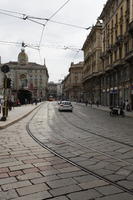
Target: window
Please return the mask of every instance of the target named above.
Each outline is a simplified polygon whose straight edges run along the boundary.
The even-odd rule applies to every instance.
[[[122,57],[122,47],[119,47],[119,59],[123,58]]]

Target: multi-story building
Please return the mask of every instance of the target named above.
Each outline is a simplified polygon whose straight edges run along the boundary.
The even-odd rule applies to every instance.
[[[65,79],[63,83],[64,83],[63,89],[64,95],[66,98],[72,101],[82,101],[83,97],[83,93],[82,78],[83,62],[78,62],[80,63],[75,64],[72,62],[70,67],[69,70],[69,74]]]
[[[70,83],[71,85],[70,80],[70,72],[64,79],[62,82],[62,99],[64,100],[68,100],[69,99],[69,95]]]
[[[49,76],[48,73],[47,69],[45,65],[40,65],[32,62],[28,62],[28,55],[26,54],[24,49],[22,49],[18,56],[18,60],[19,61],[15,62],[12,61],[5,64],[9,66],[10,71],[6,74],[8,78],[11,78],[12,84],[11,88],[9,89],[8,90],[8,98],[10,98],[14,101],[17,101],[18,98],[20,102],[22,104],[29,102],[33,99],[39,99],[43,100],[46,99],[47,93],[47,85]],[[2,83],[3,83],[3,79],[4,73],[0,71],[0,73],[2,77]],[[1,84],[1,94],[3,89],[3,84]],[[2,64],[1,63],[0,68],[2,67]]]
[[[102,23],[98,20],[95,26],[93,26],[91,31],[83,45],[82,49],[84,52],[84,57],[83,74],[83,78],[84,96],[84,101],[88,100],[90,103],[90,101],[94,103],[97,101],[100,103],[101,101],[101,95],[100,79],[101,75],[103,72],[102,63],[100,57],[100,56],[102,49],[102,41],[101,43],[102,37]]]
[[[57,99],[60,100],[62,99],[62,81],[61,81],[57,83]]]
[[[128,100],[133,110],[133,52],[133,0],[108,0],[100,16],[103,21],[102,42],[102,53],[101,57],[103,65],[104,71],[105,72],[101,79],[101,89],[102,105],[119,105],[124,101]]]
[[[57,99],[57,84],[51,81],[51,82],[48,83],[48,96],[49,100],[53,100]]]

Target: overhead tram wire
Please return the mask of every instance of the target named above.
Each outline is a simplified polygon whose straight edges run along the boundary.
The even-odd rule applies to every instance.
[[[46,25],[51,18],[53,18],[64,6],[71,0],[67,0],[58,10],[57,8],[57,11],[52,14],[49,18],[49,20],[47,20],[43,26],[43,27],[40,39],[39,44],[39,48],[40,50],[40,46],[43,38],[44,32],[44,28],[45,30]],[[39,50],[39,54],[41,58],[41,53]]]
[[[52,18],[42,18],[33,16],[27,15],[26,14],[13,11],[3,10],[5,9],[0,9],[0,14],[6,15],[12,17],[24,20],[28,20],[30,21],[38,24],[44,26],[49,22],[50,22],[63,25],[74,27],[74,28],[78,28],[88,30],[92,27],[91,26],[87,27],[84,27],[72,24],[61,22],[53,20],[50,19]],[[43,20],[47,22],[44,23],[37,21],[36,20]],[[9,13],[13,13],[18,15],[22,15],[21,16],[17,16],[12,14],[7,14]],[[37,19],[35,20],[33,19]]]
[[[39,43],[39,47],[40,47],[42,40],[44,32],[45,27],[49,20],[51,20],[63,7],[71,0],[67,0],[63,5],[56,10],[57,11],[53,13],[46,22],[43,27],[42,33],[41,36]]]
[[[12,17],[20,19],[23,19],[23,17],[18,16],[6,13],[0,11],[0,14],[6,15]]]
[[[1,9],[0,7],[0,11],[3,11],[8,13],[12,13],[20,15],[24,15],[24,14],[19,12],[7,10],[5,9]]]
[[[57,44],[44,44],[46,45],[42,44],[41,47],[41,48],[45,47],[46,48],[52,48],[66,50],[77,51],[75,52],[80,51],[82,50],[78,47],[74,46],[65,46]],[[16,42],[6,41],[0,40],[0,44],[7,45],[22,45],[22,42]],[[31,48],[36,50],[40,50],[38,45],[32,44],[23,43],[23,46],[26,47]]]

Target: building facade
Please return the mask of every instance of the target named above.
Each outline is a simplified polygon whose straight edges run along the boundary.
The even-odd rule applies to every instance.
[[[51,82],[48,83],[48,99],[51,100],[56,100],[57,98],[57,84],[51,81]]]
[[[133,109],[133,0],[108,0],[100,16],[100,19],[103,20],[102,43],[102,52],[101,57],[104,70],[104,74],[101,78],[101,101],[102,105],[113,106],[119,106],[124,102],[128,100],[130,105],[130,109]]]
[[[102,49],[102,41],[101,43],[102,37],[102,23],[98,20],[95,26],[93,26],[91,31],[83,45],[82,49],[84,53],[84,57],[83,74],[83,84],[84,92],[83,90],[84,97],[84,101],[88,100],[86,101],[92,102],[94,103],[98,101],[100,104],[101,102],[101,92],[100,81],[101,75],[103,72],[103,68],[100,56]]]
[[[9,79],[10,77],[12,82],[11,85],[12,85],[10,89],[8,89],[8,98],[11,98],[12,100],[13,101],[17,101],[19,98],[20,103],[23,104],[28,103],[34,99],[43,100],[45,100],[47,96],[47,85],[49,76],[48,73],[47,69],[45,65],[40,65],[32,62],[28,62],[28,57],[24,49],[22,49],[18,56],[18,61],[16,62],[9,62],[5,64],[9,66],[10,71],[6,74]],[[1,84],[0,83],[1,86],[0,91],[2,95],[3,85],[4,84]],[[4,73],[0,72],[2,77],[5,76],[4,75]],[[1,80],[1,82],[3,83],[3,77]],[[1,65],[0,67],[2,67],[2,63]]]
[[[63,83],[63,91],[65,98],[70,100],[73,101],[77,101],[79,102],[83,100],[83,93],[82,78],[83,62],[78,62],[80,63],[75,64],[72,62],[70,67],[69,69],[69,73],[67,77],[65,79]]]

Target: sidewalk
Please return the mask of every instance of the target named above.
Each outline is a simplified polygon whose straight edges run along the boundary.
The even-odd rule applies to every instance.
[[[98,106],[94,104],[92,105],[92,109],[97,109],[102,110],[108,112],[110,112],[110,108],[106,106],[102,106],[100,105]],[[125,114],[125,116],[129,117],[133,117],[133,111],[129,112],[128,112],[124,110]],[[85,103],[77,103],[82,105],[85,106]],[[91,107],[90,103],[89,105],[88,103],[88,107]]]
[[[29,104],[17,107],[12,108],[12,110],[10,111],[8,111],[8,116],[6,120],[7,121],[0,121],[0,129],[3,129],[13,124],[27,116],[29,114],[40,105],[40,103],[37,105],[33,105]],[[2,112],[0,115],[0,119],[2,116]]]

